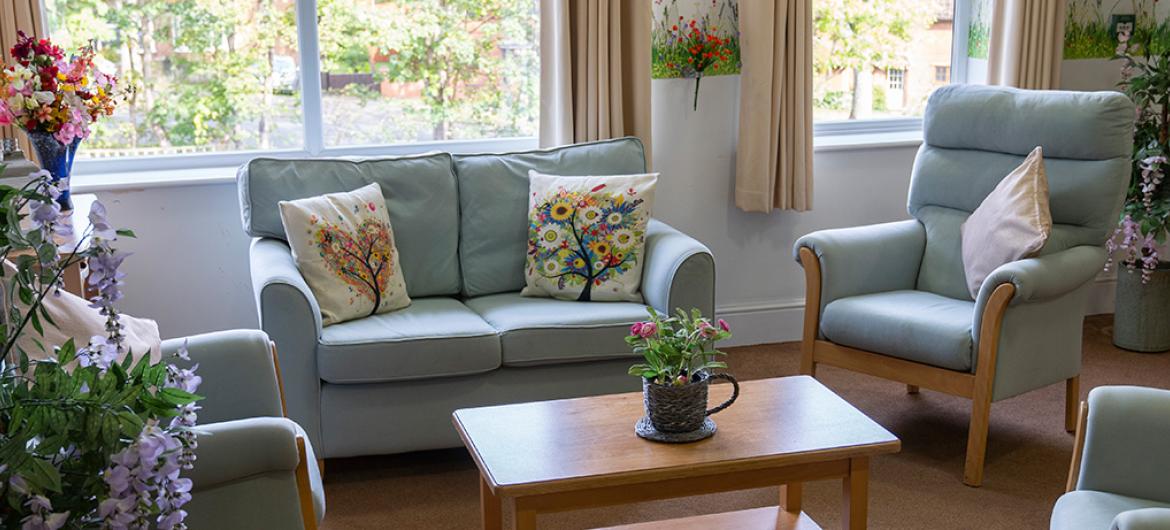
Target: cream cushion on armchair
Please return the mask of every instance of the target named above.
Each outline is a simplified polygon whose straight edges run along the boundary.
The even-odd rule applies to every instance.
[[[1042,249],[1052,230],[1052,220],[1049,208],[1049,187],[1044,165],[1041,147],[1036,147],[1020,165],[1005,177],[961,226],[962,259],[969,293],[972,298],[976,297],[985,279],[999,266],[1034,255]]]

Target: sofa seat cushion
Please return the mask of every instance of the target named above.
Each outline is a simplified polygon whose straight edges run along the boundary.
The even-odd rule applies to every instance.
[[[1112,493],[1087,490],[1079,490],[1063,494],[1057,501],[1053,509],[1050,526],[1050,530],[1110,529],[1115,517],[1126,511],[1147,508],[1170,508],[1170,504],[1120,495]]]
[[[959,300],[923,291],[900,290],[837,299],[824,307],[821,322],[821,333],[829,340],[838,344],[947,369],[969,372],[973,369],[973,339],[972,332],[974,305],[971,301]]]
[[[633,359],[634,355],[624,339],[633,323],[647,319],[649,315],[643,305],[629,302],[580,302],[541,298],[524,297],[517,293],[505,293],[469,299],[466,304],[500,333],[503,364],[511,366],[552,364],[628,357]]]
[[[499,367],[501,360],[500,343],[495,330],[476,313],[455,298],[415,298],[410,306],[400,310],[324,327],[318,348],[318,368],[322,379],[331,383],[373,383],[474,374],[493,370]]]

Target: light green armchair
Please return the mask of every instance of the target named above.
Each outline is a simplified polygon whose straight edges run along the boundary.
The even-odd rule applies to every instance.
[[[798,239],[793,252],[807,274],[801,372],[814,376],[817,364],[828,364],[905,383],[913,394],[920,386],[973,400],[963,482],[973,486],[981,485],[991,403],[1057,382],[1066,381],[1066,429],[1072,431],[1079,395],[1082,325],[1089,284],[1105,264],[1103,244],[1116,222],[1130,174],[1134,106],[1123,94],[1110,92],[1088,93],[1022,90],[972,85],[943,87],[931,94],[924,119],[924,141],[914,163],[908,202],[913,219],[894,223],[816,232]],[[975,299],[968,292],[961,257],[960,226],[1002,179],[1037,146],[1042,146],[1049,180],[1053,232],[1039,256],[1002,265],[985,280]]]
[[[206,397],[200,402],[196,467],[188,475],[193,481],[192,499],[185,507],[189,514],[186,521],[190,529],[269,528],[314,530],[325,513],[325,503],[320,471],[313,448],[303,430],[293,421],[285,418],[279,369],[272,344],[265,332],[250,330],[236,330],[193,336],[187,339],[191,362],[178,364],[197,365],[202,381],[197,393]],[[163,342],[163,354],[174,353],[183,343],[183,338]]]
[[[1170,528],[1170,391],[1128,386],[1112,386],[1094,388],[1082,409],[1066,493],[1054,505],[1050,530],[1150,530]]]

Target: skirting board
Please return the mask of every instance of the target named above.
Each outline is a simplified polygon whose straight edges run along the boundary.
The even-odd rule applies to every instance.
[[[804,298],[797,298],[766,303],[730,304],[718,306],[715,311],[719,317],[727,320],[732,329],[733,337],[718,346],[723,347],[741,346],[796,341],[801,340],[803,321]],[[1111,272],[1100,276],[1095,280],[1090,292],[1086,315],[1113,313],[1115,294],[1115,277]]]

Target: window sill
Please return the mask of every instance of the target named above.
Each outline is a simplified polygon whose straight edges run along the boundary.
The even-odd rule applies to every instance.
[[[203,168],[76,174],[72,180],[72,189],[78,193],[138,190],[173,187],[226,184],[235,182],[238,166],[233,166]],[[907,147],[916,147],[922,143],[922,131],[911,131],[824,135],[816,137],[814,141],[814,152],[828,152]]]
[[[922,130],[845,134],[821,135],[814,138],[814,152],[826,152],[905,147],[916,147],[922,144]]]
[[[177,170],[149,171],[135,171],[108,173],[76,174],[71,178],[71,189],[77,193],[90,193],[108,191],[123,191],[159,188],[234,183],[238,166],[230,166]]]

